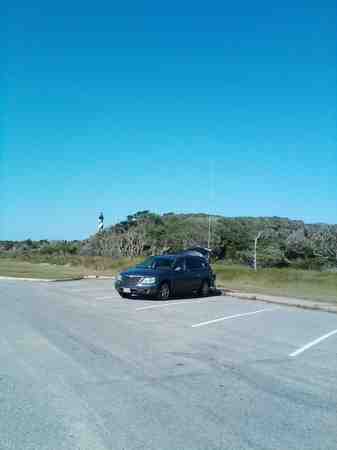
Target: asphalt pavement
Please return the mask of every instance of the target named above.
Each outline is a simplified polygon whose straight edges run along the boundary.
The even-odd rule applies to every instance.
[[[113,288],[112,280],[89,280],[60,283],[47,283],[0,280],[0,450],[198,450],[337,450],[337,315],[222,296],[187,299],[173,299],[166,302],[120,298]]]

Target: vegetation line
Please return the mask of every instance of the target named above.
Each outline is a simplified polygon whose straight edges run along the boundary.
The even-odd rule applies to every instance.
[[[337,225],[309,224],[285,218],[269,217],[251,218],[247,217],[229,218],[213,215],[211,219],[212,223],[212,263],[216,273],[218,283],[229,289],[236,289],[246,292],[254,292],[335,302],[337,297]],[[128,217],[124,220],[82,241],[50,241],[46,240],[34,241],[28,239],[24,241],[0,241],[0,275],[45,278],[67,278],[75,276],[96,275],[110,276],[137,263],[150,254],[158,254],[177,251],[192,246],[201,246],[206,247],[208,242],[209,218],[208,214],[178,214],[170,213],[159,215],[146,211],[140,211]]]

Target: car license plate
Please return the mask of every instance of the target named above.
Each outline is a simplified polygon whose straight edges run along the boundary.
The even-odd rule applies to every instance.
[[[131,293],[131,289],[129,288],[123,288],[123,292],[126,293]]]

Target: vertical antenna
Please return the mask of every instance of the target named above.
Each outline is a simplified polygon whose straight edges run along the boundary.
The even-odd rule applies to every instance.
[[[210,204],[208,209],[209,213],[208,218],[208,243],[207,245],[209,250],[211,247],[211,241],[212,235],[211,237],[212,231],[212,219],[210,211],[210,205],[212,205],[214,200],[214,185],[213,187],[214,181],[214,160],[210,161],[209,170],[209,202]]]

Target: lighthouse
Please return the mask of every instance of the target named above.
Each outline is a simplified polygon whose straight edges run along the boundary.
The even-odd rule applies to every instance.
[[[98,219],[98,233],[103,232],[104,226],[104,219],[103,212],[101,212]]]

